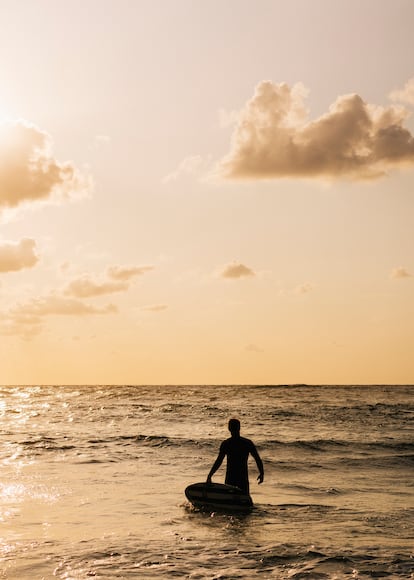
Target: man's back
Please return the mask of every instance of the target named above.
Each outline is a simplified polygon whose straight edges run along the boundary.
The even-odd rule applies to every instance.
[[[254,452],[255,448],[253,442],[246,438],[239,436],[232,436],[224,441],[221,445],[221,450],[227,457],[227,463],[225,483],[230,485],[234,485],[240,488],[247,493],[249,492],[248,465],[248,458],[250,453]]]
[[[254,444],[251,440],[240,436],[240,421],[237,419],[230,419],[228,427],[232,435],[231,437],[222,442],[217,459],[215,461],[207,477],[207,482],[211,483],[212,476],[220,466],[224,458],[227,457],[227,465],[225,483],[229,485],[233,485],[238,487],[248,494],[249,492],[248,465],[248,458],[250,453],[254,457],[259,471],[258,482],[262,484],[264,476],[263,464]]]

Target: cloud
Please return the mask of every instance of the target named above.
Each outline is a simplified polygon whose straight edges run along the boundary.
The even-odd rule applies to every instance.
[[[107,135],[102,134],[100,135],[96,135],[93,139],[92,143],[89,147],[90,150],[96,152],[107,150],[110,146],[112,142],[111,137]]]
[[[392,101],[414,105],[414,77],[409,79],[403,88],[404,89],[395,90],[390,93],[389,97]]]
[[[239,118],[239,112],[234,110],[230,111],[224,110],[226,109],[221,108],[218,113],[219,117],[219,126],[222,128],[226,128],[230,127],[234,125],[238,122]]]
[[[264,351],[265,350],[255,344],[251,343],[246,346],[245,349],[247,352],[256,353],[263,353]]]
[[[394,279],[403,279],[412,277],[412,276],[406,268],[399,266],[401,267],[394,268],[391,273],[391,278]]]
[[[308,112],[304,104],[307,92],[301,82],[291,87],[286,84],[274,84],[269,81],[263,81],[256,88],[254,95],[245,105],[233,134],[230,153],[220,163],[218,170],[221,175],[229,179],[323,178],[373,179],[384,176],[388,170],[404,165],[414,165],[414,137],[403,125],[409,113],[404,108],[393,106],[385,108],[368,104],[357,94],[339,96],[326,114],[312,121],[308,119]]]
[[[236,279],[246,277],[250,277],[255,276],[255,272],[248,267],[243,264],[239,263],[233,263],[225,266],[220,273],[220,277],[231,279]]]
[[[125,291],[129,289],[132,278],[153,269],[152,266],[131,267],[113,266],[106,271],[107,277],[97,280],[86,274],[71,281],[62,289],[52,292],[47,295],[32,299],[24,303],[18,304],[5,312],[0,312],[0,334],[7,335],[18,335],[23,338],[31,338],[41,332],[46,318],[52,316],[76,316],[81,317],[93,315],[105,315],[119,312],[115,304],[108,304],[103,307],[97,307],[84,301],[83,299],[96,297],[117,292]],[[147,310],[159,311],[168,307],[164,305],[149,306]],[[68,268],[66,263],[63,272]]]
[[[18,242],[0,242],[0,273],[16,271],[32,267],[37,263],[39,259],[35,252],[36,244],[35,240],[27,238],[23,238]]]
[[[166,310],[168,307],[168,305],[164,304],[156,304],[154,305],[150,305],[142,307],[141,310],[145,311],[156,312],[160,312]]]
[[[124,282],[105,281],[99,282],[94,281],[90,277],[85,275],[70,282],[66,287],[64,291],[64,294],[78,298],[88,298],[127,290],[129,287],[128,283]]]
[[[20,304],[10,311],[10,314],[13,319],[20,322],[27,322],[31,324],[43,317],[54,315],[73,316],[82,316],[98,314],[104,314],[117,313],[116,305],[110,304],[102,308],[99,308],[85,303],[78,299],[65,297],[57,294],[51,294],[47,296],[33,299],[25,304]]]
[[[199,155],[194,155],[186,158],[180,163],[176,170],[172,172],[163,178],[162,182],[166,184],[167,183],[175,181],[184,176],[193,176],[201,173],[207,169],[211,162],[211,156],[205,159]]]
[[[107,271],[108,276],[114,280],[123,281],[128,281],[137,276],[140,276],[154,269],[154,266],[145,266],[131,267],[111,266]]]
[[[31,324],[20,323],[11,319],[0,319],[0,336],[17,336],[25,340],[30,340],[39,335],[42,331],[42,327],[39,322]]]
[[[0,209],[13,209],[22,204],[43,201],[56,197],[65,199],[85,194],[91,187],[91,179],[83,174],[69,161],[61,162],[55,159],[52,154],[52,140],[50,135],[35,126],[24,121],[14,121],[1,124],[0,130]]]
[[[142,275],[147,272],[153,270],[153,266],[126,267],[118,266],[112,266],[107,269],[106,273],[107,279],[95,280],[86,274],[75,279],[68,283],[64,290],[64,294],[78,298],[87,298],[129,290],[131,280],[135,277]]]
[[[111,139],[109,136],[105,135],[98,135],[96,136],[95,137],[95,143],[98,145],[107,145],[111,143]]]
[[[298,285],[294,290],[294,293],[299,295],[301,294],[305,294],[310,292],[314,289],[314,285],[311,283],[307,283],[309,282]]]
[[[28,340],[40,334],[43,329],[44,320],[48,317],[53,316],[74,316],[81,317],[93,315],[103,315],[112,314],[118,312],[117,306],[109,304],[102,308],[98,308],[74,298],[70,298],[56,294],[50,294],[45,296],[32,299],[25,303],[21,303],[10,309],[6,312],[0,313],[0,335],[13,336],[17,336]]]

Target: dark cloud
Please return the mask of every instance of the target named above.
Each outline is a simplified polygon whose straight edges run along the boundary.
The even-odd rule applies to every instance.
[[[225,266],[220,273],[221,277],[231,279],[236,279],[246,277],[251,277],[256,275],[253,270],[241,263],[233,263]]]

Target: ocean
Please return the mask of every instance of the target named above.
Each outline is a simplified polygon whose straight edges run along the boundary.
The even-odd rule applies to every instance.
[[[414,427],[414,387],[410,386],[5,386],[0,388],[0,578],[20,580],[60,579],[167,578],[210,579],[323,579],[414,578]],[[241,419],[241,434],[253,440],[264,462],[265,481],[258,486],[255,461],[249,461],[250,489],[255,506],[251,513],[241,514],[199,511],[189,505],[183,493],[188,484],[205,480],[223,439],[228,438],[227,423],[232,416]],[[224,482],[224,464],[212,479],[216,482]]]

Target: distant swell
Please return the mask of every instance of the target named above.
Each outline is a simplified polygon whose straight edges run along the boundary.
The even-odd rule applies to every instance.
[[[395,441],[371,442],[355,442],[327,439],[317,439],[313,440],[301,440],[284,442],[280,440],[256,441],[259,450],[268,461],[277,463],[281,468],[285,462],[287,467],[292,466],[294,461],[303,462],[310,466],[314,462],[326,461],[341,458],[349,462],[381,463],[390,465],[394,462],[412,464],[414,460],[414,443],[410,441],[400,442]],[[211,439],[194,439],[152,434],[138,434],[136,435],[122,435],[97,438],[71,438],[67,436],[62,438],[43,436],[11,442],[11,444],[25,450],[27,454],[35,455],[52,452],[89,451],[102,447],[119,451],[128,448],[129,454],[135,448],[170,448],[188,450],[196,448],[205,450],[209,453],[217,451],[221,440]]]

